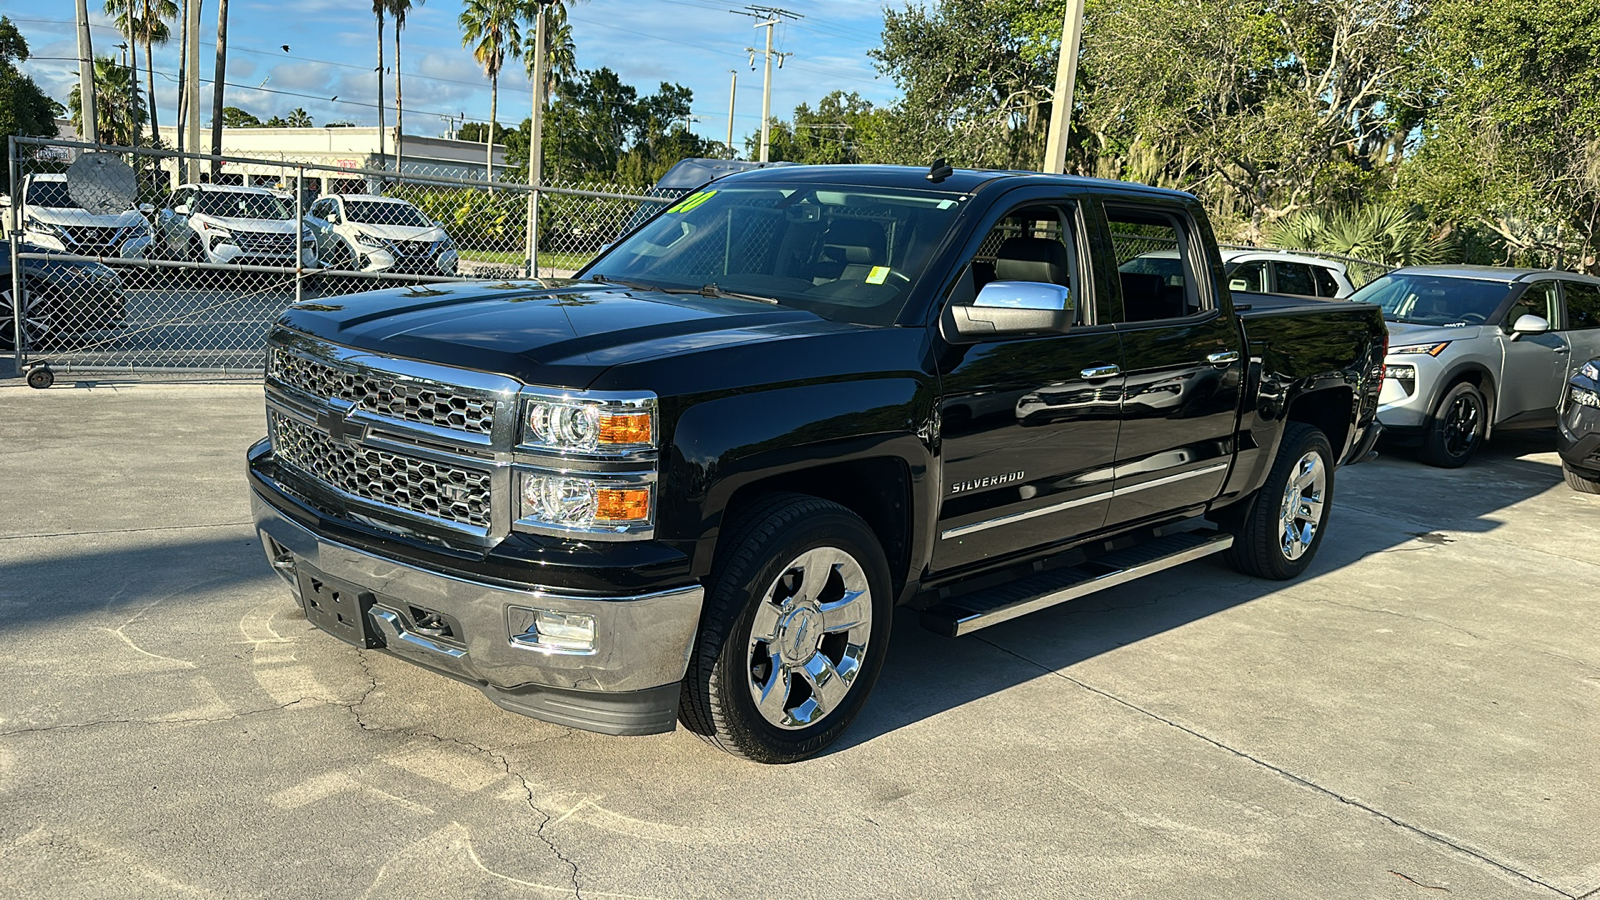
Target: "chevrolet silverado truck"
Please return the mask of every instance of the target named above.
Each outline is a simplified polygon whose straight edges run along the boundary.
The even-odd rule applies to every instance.
[[[793,762],[826,748],[858,714],[885,661],[895,607],[910,606],[925,627],[953,637],[1214,553],[1254,576],[1284,580],[1305,571],[1323,541],[1338,466],[1366,458],[1376,437],[1386,331],[1376,306],[1231,295],[1203,209],[1191,195],[1132,184],[1039,174],[894,167],[770,168],[724,176],[665,208],[567,281],[428,284],[291,305],[269,332],[265,373],[268,436],[247,452],[254,516],[265,553],[314,625],[360,648],[380,650],[477,687],[502,708],[550,722],[618,735],[690,729],[730,752],[762,762]],[[1120,271],[1119,264],[1160,249],[1176,253],[1177,277]]]

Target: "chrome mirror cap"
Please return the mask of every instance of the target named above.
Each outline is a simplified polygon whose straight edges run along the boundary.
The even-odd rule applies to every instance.
[[[984,286],[972,305],[976,307],[987,308],[1063,311],[1069,308],[1070,291],[1067,287],[1050,283],[1011,281],[995,281]]]

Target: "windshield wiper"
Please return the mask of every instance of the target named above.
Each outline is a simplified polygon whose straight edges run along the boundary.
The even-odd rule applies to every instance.
[[[654,292],[663,291],[657,286],[627,280],[611,278],[600,274],[595,274],[587,277],[595,282],[620,286],[635,290]]]
[[[709,298],[729,298],[746,300],[773,305],[779,305],[779,301],[773,298],[728,291],[719,288],[715,282],[703,285],[698,292],[701,296]]]

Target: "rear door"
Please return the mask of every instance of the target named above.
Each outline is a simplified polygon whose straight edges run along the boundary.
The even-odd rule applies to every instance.
[[[1565,360],[1567,369],[1562,376],[1558,391],[1565,390],[1565,381],[1578,366],[1591,359],[1600,356],[1600,285],[1586,281],[1564,280],[1561,285],[1564,304],[1563,336],[1568,340],[1571,350],[1570,356]]]
[[[1097,307],[1099,323],[1112,323],[1121,338],[1125,380],[1114,489],[1106,525],[1115,526],[1201,506],[1218,496],[1231,463],[1246,359],[1241,330],[1235,316],[1222,310],[1209,252],[1209,237],[1181,203],[1107,201],[1102,210],[1099,257],[1118,261],[1117,284]],[[1176,251],[1182,265],[1160,279],[1120,269],[1127,261],[1156,250]]]
[[[1094,325],[1087,297],[1093,297],[1084,253],[1082,208],[1079,203],[1049,197],[1001,205],[992,221],[966,247],[967,261],[945,304],[972,304],[983,285],[996,280],[1057,283],[1069,287],[1075,322],[1070,331],[947,346],[940,351],[942,494],[932,569],[941,573],[1073,538],[1103,527],[1110,499],[1119,425],[1118,411],[1121,383],[1119,337],[1114,328]]]

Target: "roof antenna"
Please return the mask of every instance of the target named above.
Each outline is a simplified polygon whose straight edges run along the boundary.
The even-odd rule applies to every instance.
[[[936,184],[940,183],[952,175],[954,170],[947,162],[945,158],[941,157],[934,161],[925,177],[929,181]]]

